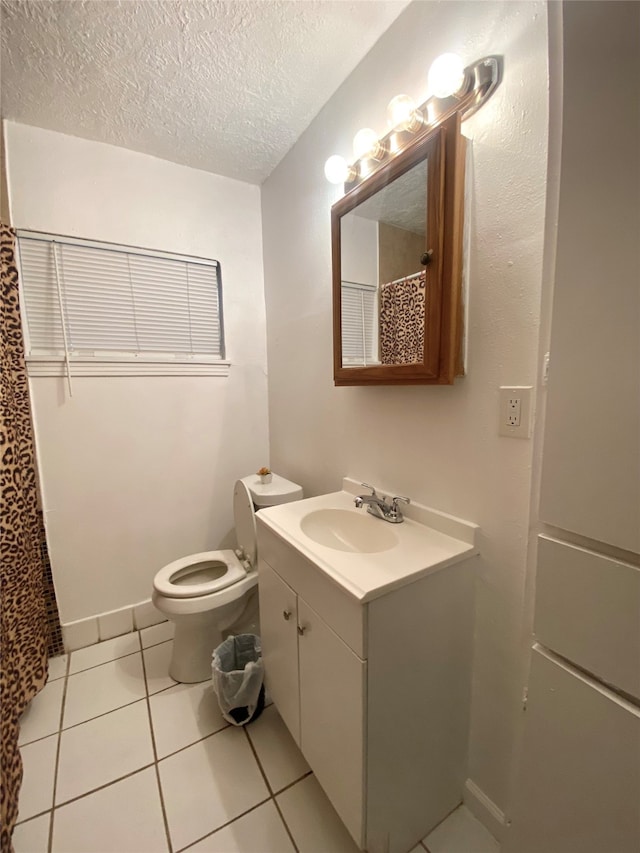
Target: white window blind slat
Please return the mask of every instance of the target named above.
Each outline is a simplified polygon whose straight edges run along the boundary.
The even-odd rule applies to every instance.
[[[30,355],[61,355],[65,350],[53,252],[57,250],[67,344],[71,356],[84,356],[88,353],[115,354],[224,357],[220,295],[219,263],[213,261],[143,252],[137,249],[19,231],[18,242]]]
[[[375,351],[376,343],[376,335],[375,324],[377,320],[377,290],[376,286],[343,281],[341,288],[342,348],[343,363],[364,365],[379,362]]]

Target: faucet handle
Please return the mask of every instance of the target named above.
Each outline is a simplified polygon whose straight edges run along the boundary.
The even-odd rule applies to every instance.
[[[365,483],[361,483],[362,486],[366,488],[371,490],[372,494],[372,496],[377,497],[377,495],[375,487]]]
[[[399,501],[404,502],[407,504],[409,504],[411,500],[407,497],[399,496],[395,496],[392,500],[392,505],[394,510],[398,512],[398,503]]]

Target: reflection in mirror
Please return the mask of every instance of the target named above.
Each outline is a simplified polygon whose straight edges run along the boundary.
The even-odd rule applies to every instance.
[[[423,363],[425,340],[426,278],[423,256],[427,247],[427,186],[428,160],[424,159],[355,207],[340,219],[341,271],[342,366],[397,365]]]

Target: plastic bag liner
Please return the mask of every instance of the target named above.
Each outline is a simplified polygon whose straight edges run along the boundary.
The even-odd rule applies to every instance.
[[[213,651],[212,672],[213,685],[223,717],[229,722],[239,726],[244,725],[259,715],[264,707],[264,666],[261,654],[260,638],[253,634],[242,634],[235,636],[230,636]]]

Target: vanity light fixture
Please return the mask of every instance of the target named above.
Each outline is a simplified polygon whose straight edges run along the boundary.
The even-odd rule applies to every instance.
[[[356,171],[354,167],[349,165],[345,159],[339,155],[333,155],[326,161],[324,169],[326,179],[331,183],[336,184],[343,184],[353,180],[356,176]]]
[[[428,89],[435,98],[446,98],[452,96],[461,96],[464,92],[465,84],[470,82],[466,75],[463,63],[460,57],[452,53],[445,53],[438,57],[431,65],[428,74]]]
[[[404,149],[416,139],[440,125],[453,114],[458,112],[464,120],[477,111],[499,85],[502,75],[502,62],[500,57],[494,56],[485,57],[466,67],[457,55],[446,53],[437,58],[432,64],[428,74],[429,98],[418,107],[408,95],[397,95],[389,103],[387,110],[387,121],[390,131],[381,138],[371,128],[362,128],[354,138],[354,155],[357,161],[351,165],[343,158],[335,154],[327,160],[325,166],[325,175],[330,182],[337,184],[344,183],[350,191],[386,161]]]
[[[356,133],[353,142],[353,149],[354,155],[358,160],[367,158],[368,159],[381,160],[386,152],[385,148],[381,143],[375,131],[369,128],[363,128]]]
[[[416,109],[416,105],[413,99],[405,93],[394,97],[389,103],[387,107],[387,124],[391,130],[404,130],[414,133],[425,124],[425,120],[422,114]]]

